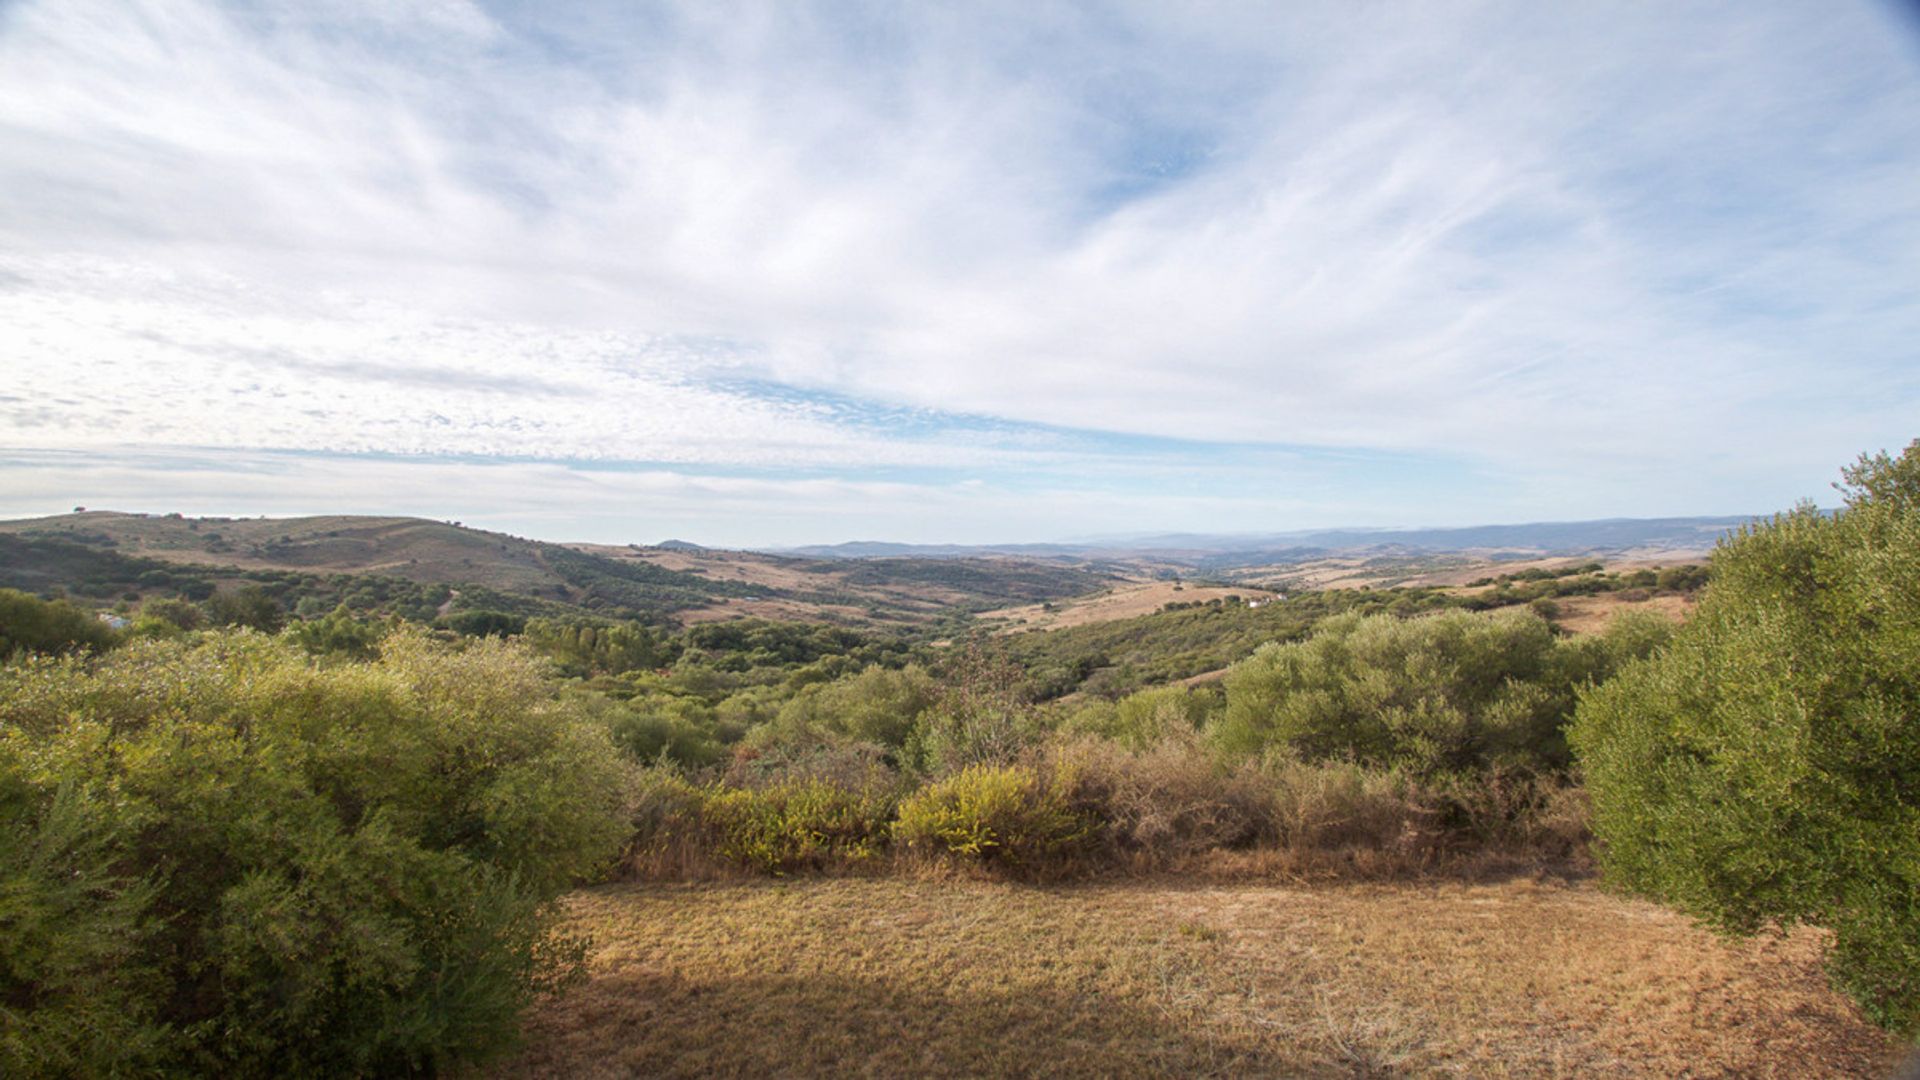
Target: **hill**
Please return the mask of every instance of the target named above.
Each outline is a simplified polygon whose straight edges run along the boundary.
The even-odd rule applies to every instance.
[[[1755,519],[1755,515],[1740,516],[1621,519],[1422,529],[1333,529],[1261,534],[1170,533],[1093,539],[1074,543],[990,545],[918,545],[865,541],[787,549],[781,554],[825,558],[1014,556],[1020,558],[1145,561],[1216,571],[1279,564],[1292,564],[1359,554],[1409,557],[1468,553],[1484,556],[1550,557],[1647,555],[1657,553],[1700,554],[1710,549],[1719,536]]]
[[[612,617],[686,623],[752,616],[834,622],[924,623],[965,612],[1079,595],[1110,584],[1111,574],[1095,568],[1007,559],[828,561],[711,550],[684,543],[658,548],[559,544],[417,518],[338,515],[294,518],[207,518],[94,511],[0,523],[0,585],[40,591],[58,587],[103,600],[165,588],[179,575],[211,587],[242,580],[296,582],[302,595],[347,596],[376,581],[381,604],[392,593],[415,615],[427,603],[439,610],[494,609],[525,615],[568,609]]]

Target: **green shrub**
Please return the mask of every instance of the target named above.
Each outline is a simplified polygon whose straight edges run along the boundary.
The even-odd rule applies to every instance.
[[[885,851],[894,804],[885,790],[844,787],[818,778],[788,781],[759,789],[714,786],[706,791],[702,811],[717,833],[719,855],[750,868],[770,873],[824,868],[869,860]]]
[[[206,607],[212,621],[223,626],[250,628],[265,633],[276,633],[285,623],[286,613],[280,602],[258,585],[248,584],[231,591],[217,592],[207,600]]]
[[[14,589],[0,589],[0,662],[19,652],[55,654],[108,648],[118,640],[118,635],[91,613],[62,600],[46,601]]]
[[[904,746],[920,714],[932,705],[939,689],[925,671],[913,665],[900,670],[874,665],[854,676],[806,687],[780,710],[777,724],[794,732],[819,731],[895,748]]]
[[[13,827],[0,829],[0,1003],[0,1076],[43,1075],[101,1076],[132,1072],[159,1059],[173,1036],[154,1016],[161,984],[141,953],[157,928],[147,910],[154,890],[150,884],[131,880],[115,868],[110,825],[88,810],[81,792],[68,785],[41,794],[22,781],[17,767],[0,767],[0,817]]]
[[[360,660],[373,659],[378,653],[378,644],[386,630],[381,624],[358,620],[342,602],[324,617],[296,622],[285,630],[287,638],[311,654]]]
[[[1421,775],[1463,774],[1489,768],[1557,770],[1569,763],[1561,728],[1573,709],[1577,689],[1587,681],[1605,678],[1618,664],[1656,648],[1665,635],[1656,620],[1631,620],[1599,639],[1560,640],[1546,622],[1528,611],[1485,616],[1458,610],[1405,620],[1388,615],[1341,615],[1324,620],[1306,641],[1265,646],[1227,674],[1227,712],[1211,734],[1224,753],[1250,757],[1278,749],[1310,761],[1350,760],[1373,766],[1410,769]]]
[[[1616,881],[1672,902],[1728,931],[1745,932],[1769,922],[1816,924],[1835,931],[1832,973],[1880,1022],[1908,1034],[1920,1032],[1920,744],[1920,441],[1895,460],[1878,454],[1846,470],[1846,507],[1833,517],[1806,506],[1724,540],[1712,557],[1711,577],[1698,610],[1662,653],[1625,671],[1584,698],[1571,734],[1593,795],[1595,831],[1605,843],[1603,864]]]
[[[639,695],[625,702],[615,702],[596,694],[582,694],[582,704],[606,724],[614,744],[636,761],[649,764],[664,761],[692,767],[711,765],[720,760],[726,752],[716,732],[714,709],[697,700],[664,694]]]
[[[1193,690],[1176,685],[1139,691],[1112,703],[1096,701],[1083,706],[1068,717],[1062,725],[1062,731],[1098,735],[1115,741],[1132,750],[1143,750],[1169,739],[1190,736],[1202,728],[1220,702],[1218,691]]]
[[[1016,870],[1045,869],[1048,864],[1066,860],[1088,849],[1098,837],[1099,822],[1071,804],[1072,778],[1056,774],[1046,777],[1033,767],[974,765],[919,790],[900,804],[894,837],[909,849]]]
[[[416,633],[390,636],[377,663],[318,667],[287,643],[244,633],[212,635],[199,645],[138,641],[95,662],[38,659],[0,675],[0,833],[5,902],[29,911],[0,921],[8,1053],[59,1062],[72,1009],[128,1003],[102,1032],[137,1058],[115,1068],[206,1074],[385,1074],[423,1070],[484,1052],[511,1038],[523,1003],[575,970],[581,954],[552,931],[550,900],[612,856],[624,834],[624,773],[602,730],[555,701],[534,658],[498,641],[451,652]],[[76,911],[87,934],[37,935],[63,911]]]

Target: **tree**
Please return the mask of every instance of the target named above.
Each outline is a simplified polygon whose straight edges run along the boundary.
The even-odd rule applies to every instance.
[[[1532,613],[1484,615],[1455,610],[1406,619],[1389,614],[1344,614],[1324,619],[1305,641],[1267,644],[1228,673],[1226,714],[1210,733],[1221,750],[1233,756],[1253,756],[1279,748],[1311,761],[1348,760],[1432,775],[1473,773],[1489,767],[1557,770],[1569,763],[1561,729],[1573,709],[1576,688],[1657,647],[1666,627],[1656,620],[1618,619],[1605,635],[1569,640],[1557,638],[1550,625]]]
[[[1710,580],[1698,611],[1663,653],[1624,672],[1582,701],[1570,737],[1586,769],[1606,871],[1622,884],[1668,901],[1728,932],[1746,933],[1769,923],[1820,925],[1835,932],[1830,972],[1881,1023],[1907,1034],[1920,1033],[1920,440],[1898,457],[1866,455],[1844,472],[1845,508],[1831,516],[1807,504],[1725,539],[1713,555]]]
[[[244,626],[266,633],[277,633],[284,624],[285,613],[280,603],[258,585],[246,585],[232,591],[215,593],[207,600],[206,607],[213,621],[224,626]]]
[[[0,662],[17,652],[64,653],[80,650],[100,650],[112,645],[118,638],[114,631],[91,614],[63,600],[46,601],[13,589],[0,589]]]

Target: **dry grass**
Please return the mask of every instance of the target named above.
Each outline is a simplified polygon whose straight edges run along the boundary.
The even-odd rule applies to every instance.
[[[1034,630],[1052,630],[1135,617],[1156,612],[1169,603],[1203,603],[1232,596],[1250,600],[1271,597],[1271,591],[1255,586],[1215,586],[1177,585],[1170,581],[1159,580],[1129,583],[1085,597],[1056,601],[1051,612],[1038,603],[989,611],[979,616],[981,622],[1004,622],[997,632],[1006,633]]]
[[[1580,597],[1559,598],[1555,601],[1559,610],[1554,619],[1555,624],[1572,633],[1579,634],[1603,632],[1616,615],[1626,611],[1646,612],[1660,615],[1676,623],[1683,622],[1691,613],[1696,601],[1694,597],[1685,595],[1655,595],[1640,601],[1628,600],[1615,593]]]
[[[1820,975],[1816,934],[1723,943],[1668,911],[1564,881],[1286,887],[1155,882],[1044,889],[986,882],[891,877],[692,885],[622,885],[581,892],[568,900],[572,925],[597,940],[591,982],[532,1014],[526,1050],[494,1076],[1035,1075],[1450,1075],[1873,1076],[1885,1074],[1895,1051]]]

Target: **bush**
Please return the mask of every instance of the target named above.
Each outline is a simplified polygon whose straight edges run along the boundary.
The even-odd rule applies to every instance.
[[[715,764],[726,752],[717,736],[713,709],[698,700],[663,694],[649,694],[618,703],[596,694],[581,694],[582,706],[604,722],[615,745],[639,763],[651,764],[664,761],[694,767]]]
[[[1044,776],[1034,767],[974,765],[921,789],[900,804],[894,837],[909,850],[1020,872],[1045,870],[1089,849],[1098,836],[1099,822],[1073,805],[1070,797],[1072,778],[1059,775]]]
[[[821,777],[789,776],[758,787],[694,783],[668,768],[645,769],[635,792],[632,836],[626,862],[629,872],[642,877],[704,877],[726,868],[776,874],[807,870],[834,870],[869,862],[887,850],[895,799],[892,788],[883,784],[843,784]]]
[[[386,1074],[424,1070],[483,1053],[512,1037],[517,1010],[578,968],[580,950],[552,933],[550,900],[612,856],[625,832],[623,771],[602,730],[555,702],[534,658],[496,641],[449,652],[416,633],[387,638],[379,662],[318,667],[286,643],[241,632],[211,636],[200,645],[137,641],[95,663],[34,659],[0,678],[0,876],[9,917],[0,918],[0,1040],[16,1060],[73,1061],[76,1023],[98,1023],[91,1052],[119,1057],[25,1071]],[[37,928],[65,925],[75,932],[45,935]]]
[[[276,633],[285,623],[285,611],[279,602],[258,585],[246,585],[229,592],[214,593],[206,602],[207,610],[213,622],[223,626],[250,628],[265,633]]]
[[[309,653],[318,656],[334,656],[357,660],[373,659],[377,655],[379,642],[385,633],[385,627],[373,622],[364,622],[355,618],[343,602],[325,617],[297,622],[286,630],[287,638]]]
[[[781,709],[777,724],[788,730],[823,732],[894,748],[905,745],[921,713],[934,703],[938,687],[922,669],[912,666],[897,670],[874,665],[853,676],[828,683],[810,685]]]
[[[1217,691],[1192,690],[1178,685],[1142,690],[1112,703],[1096,701],[1082,707],[1067,718],[1062,727],[1063,731],[1098,735],[1118,742],[1129,749],[1140,750],[1155,746],[1166,740],[1190,737],[1202,728],[1221,700]]]
[[[1281,756],[1266,763],[1274,791],[1272,843],[1279,848],[1300,851],[1335,852],[1354,849],[1399,850],[1402,855],[1414,849],[1423,854],[1438,843],[1439,819],[1426,795],[1409,778],[1348,763],[1310,764]]]
[[[58,654],[111,647],[119,638],[114,631],[90,613],[63,600],[47,601],[13,589],[0,589],[0,662],[19,652]]]
[[[1252,757],[1276,749],[1311,761],[1350,760],[1373,766],[1409,769],[1422,776],[1461,775],[1488,769],[1559,770],[1570,760],[1560,729],[1574,706],[1577,687],[1606,676],[1620,663],[1658,647],[1666,631],[1653,619],[1629,620],[1599,639],[1560,640],[1546,622],[1527,611],[1488,616],[1456,611],[1403,620],[1389,615],[1341,615],[1324,620],[1306,641],[1266,646],[1227,674],[1227,712],[1212,734],[1218,746],[1229,755]]]
[[[844,787],[818,778],[788,781],[760,789],[712,787],[706,791],[702,812],[718,833],[718,854],[755,870],[778,874],[796,870],[825,868],[868,861],[885,851],[894,800],[882,789]]]
[[[526,626],[526,619],[520,615],[490,610],[468,610],[454,613],[438,620],[438,624],[463,636],[474,637],[505,637],[520,634]]]
[[[1618,882],[1676,904],[1725,930],[1745,933],[1769,922],[1816,924],[1835,931],[1831,971],[1878,1021],[1905,1034],[1920,1030],[1920,745],[1920,441],[1897,458],[1869,456],[1845,472],[1846,507],[1833,517],[1807,506],[1731,536],[1716,549],[1702,604],[1667,649],[1587,695],[1570,734],[1586,771],[1606,869]]]
[[[1134,750],[1104,739],[1084,738],[1068,743],[1060,753],[1074,784],[1072,803],[1093,809],[1104,823],[1104,837],[1119,853],[1149,864],[1163,864],[1211,850],[1246,847],[1273,834],[1274,786],[1253,766],[1224,767],[1208,754],[1190,731],[1183,737],[1174,737]]]

